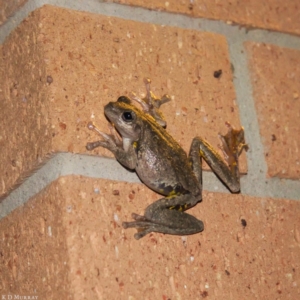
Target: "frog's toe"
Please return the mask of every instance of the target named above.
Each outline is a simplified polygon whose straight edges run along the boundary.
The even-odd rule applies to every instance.
[[[131,227],[130,224],[132,222],[122,222],[122,226],[125,230],[126,229]]]
[[[149,221],[145,216],[136,214],[137,213],[132,213],[131,216],[134,220],[139,221]]]
[[[86,149],[90,151],[100,146],[100,141],[96,141],[98,142],[88,142],[86,145]]]
[[[122,225],[124,229],[131,228],[136,228],[137,230],[138,231],[134,234],[134,238],[138,240],[139,239],[143,237],[152,232],[159,232],[161,231],[156,229],[157,225],[156,226],[150,222],[138,221],[134,221],[136,222],[123,222]]]
[[[220,147],[226,160],[231,162],[233,159],[233,161],[237,161],[238,157],[241,153],[243,149],[248,150],[248,146],[245,142],[244,133],[244,128],[242,127],[239,129],[235,129],[229,122],[225,122],[228,128],[228,132],[224,135],[219,134],[219,138],[220,138],[222,144],[221,147]]]
[[[136,221],[132,222],[123,222],[122,225],[124,229],[131,228],[135,228],[137,229],[137,233],[134,234],[134,238],[138,240],[139,239],[143,237],[149,233],[153,231],[152,226],[152,224],[147,221]],[[141,216],[137,215],[137,216],[142,217],[144,216]]]
[[[150,229],[143,229],[134,234],[134,238],[137,240],[141,239],[143,237],[148,234],[152,232],[152,229],[148,228]]]
[[[165,94],[165,96],[164,94],[160,100],[159,106],[161,106],[163,104],[171,101],[171,97],[167,94]]]
[[[95,126],[93,122],[88,122],[87,124],[87,128],[97,133],[106,141],[114,140],[115,142],[115,137],[116,131],[114,127],[113,127],[110,123],[109,128],[112,134],[108,134],[103,132],[96,126]]]
[[[152,224],[148,221],[141,220],[139,221],[127,222],[123,222],[122,225],[124,229],[131,228],[146,228],[150,226]]]

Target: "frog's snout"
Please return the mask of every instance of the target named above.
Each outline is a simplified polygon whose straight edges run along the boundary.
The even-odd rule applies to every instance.
[[[110,102],[104,106],[104,112],[108,111],[108,110],[112,109],[113,105],[113,102]]]

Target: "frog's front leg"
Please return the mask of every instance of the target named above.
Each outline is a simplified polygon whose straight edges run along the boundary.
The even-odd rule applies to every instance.
[[[245,143],[243,128],[236,130],[228,123],[226,123],[229,129],[227,134],[223,136],[219,134],[222,144],[222,150],[227,164],[212,146],[205,140],[200,137],[194,138],[190,149],[189,159],[192,163],[194,172],[199,181],[201,182],[202,167],[201,164],[201,157],[205,160],[211,168],[222,181],[230,190],[232,192],[239,192],[240,188],[240,182],[239,163],[238,159],[243,149],[247,151],[248,147]],[[198,159],[200,154],[200,160]]]
[[[102,147],[107,149],[111,151],[119,162],[126,167],[132,170],[136,167],[137,159],[135,151],[129,140],[124,139],[120,140],[113,126],[110,125],[111,134],[107,134],[101,131],[90,121],[87,126],[91,130],[96,132],[104,139],[94,142],[90,142],[86,144],[86,149],[90,151],[98,147]]]
[[[170,101],[171,100],[170,96],[166,94],[164,95],[160,98],[156,97],[152,91],[151,90],[150,83],[151,85],[151,80],[147,78],[144,78],[144,82],[146,87],[146,97],[142,99],[138,97],[135,93],[131,93],[131,99],[137,102],[141,105],[144,112],[149,115],[153,117],[159,125],[165,128],[167,124],[162,113],[161,113],[159,109],[161,105]]]
[[[192,206],[190,205],[181,203],[196,203],[199,198],[189,194],[183,194],[185,195],[172,196],[160,199],[147,207],[145,211],[145,215],[141,216],[136,214],[132,214],[132,218],[136,220],[132,222],[123,222],[123,228],[137,228],[138,232],[134,235],[135,239],[139,239],[151,232],[157,232],[176,235],[188,235],[197,233],[203,231],[204,225],[202,221],[184,212]]]

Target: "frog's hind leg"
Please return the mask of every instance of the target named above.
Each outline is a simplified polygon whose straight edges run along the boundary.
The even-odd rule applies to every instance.
[[[243,149],[247,150],[248,148],[244,138],[244,132],[243,128],[238,130],[233,128],[229,123],[226,123],[229,129],[227,134],[223,136],[219,134],[219,137],[222,143],[222,147],[221,148],[224,156],[224,160],[218,153],[207,141],[200,137],[195,137],[192,142],[189,155],[189,159],[192,164],[194,172],[199,181],[201,182],[202,169],[201,166],[201,158],[203,158],[217,175],[230,190],[232,192],[238,192],[240,189],[240,182],[239,163],[238,159]]]
[[[141,216],[136,214],[132,214],[132,218],[136,220],[132,222],[123,222],[123,228],[137,228],[138,232],[134,235],[135,239],[139,239],[152,232],[158,232],[175,235],[188,235],[197,233],[203,231],[204,225],[202,221],[183,211],[191,207],[188,205],[183,205],[185,198],[190,199],[191,195],[188,194],[175,197],[171,199],[165,198],[161,199],[150,205],[146,208],[145,215]]]

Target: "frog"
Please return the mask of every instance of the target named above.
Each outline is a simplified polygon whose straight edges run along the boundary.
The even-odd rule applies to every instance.
[[[192,141],[188,155],[179,144],[166,130],[166,121],[160,110],[160,106],[170,101],[170,96],[166,95],[159,98],[150,90],[151,79],[145,79],[146,91],[146,97],[140,98],[134,92],[129,96],[121,96],[114,102],[110,102],[104,106],[104,113],[109,122],[110,133],[102,132],[94,123],[89,122],[87,127],[101,136],[100,140],[86,143],[86,149],[90,151],[98,147],[107,148],[125,168],[135,171],[141,181],[152,190],[164,197],[147,206],[143,215],[132,213],[132,221],[122,223],[123,229],[132,228],[138,229],[133,238],[138,240],[150,233],[155,232],[166,234],[184,236],[199,233],[204,230],[204,222],[185,212],[202,201],[202,160],[203,158],[217,176],[232,193],[240,193],[240,182],[239,157],[245,148],[246,152],[249,146],[245,143],[244,128],[236,129],[227,121],[228,132],[224,135],[219,134],[221,152],[224,157],[203,138],[197,135]],[[141,108],[137,107],[134,103],[139,103]]]

